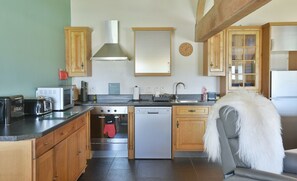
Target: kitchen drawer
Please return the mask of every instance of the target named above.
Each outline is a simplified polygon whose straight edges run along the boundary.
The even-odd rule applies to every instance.
[[[84,125],[86,124],[86,115],[83,115],[79,117],[74,121],[76,125],[76,129],[78,129]]]
[[[53,132],[50,133],[40,138],[36,139],[35,146],[36,153],[36,157],[38,157],[50,149],[54,146],[54,136]]]
[[[56,144],[60,142],[61,141],[66,138],[76,130],[76,126],[75,121],[73,121],[61,127],[54,131],[54,143]]]
[[[208,115],[209,111],[209,107],[201,106],[177,106],[176,109],[176,115],[183,116],[195,116],[204,115]]]

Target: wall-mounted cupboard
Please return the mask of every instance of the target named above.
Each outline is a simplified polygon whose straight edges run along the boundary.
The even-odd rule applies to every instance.
[[[260,81],[261,79],[260,67],[261,65],[261,27],[255,26],[240,26],[236,27],[231,27],[225,30],[226,32],[226,77],[221,77],[220,82],[221,89],[220,93],[223,95],[229,92],[237,91],[243,89],[254,92],[259,92],[261,87]]]
[[[225,76],[225,65],[226,67],[225,60],[225,31],[223,31],[215,35],[206,41],[204,42],[203,53],[203,62],[204,60],[203,67],[203,75],[210,76]]]
[[[135,73],[134,71],[135,76],[170,76],[171,74],[172,48],[171,50],[172,43],[172,39],[174,28],[170,27],[147,27],[149,28],[143,27],[135,27],[131,29],[134,31],[134,46],[135,68]]]
[[[88,27],[66,27],[64,28],[65,34],[65,46],[66,53],[65,51],[66,59],[66,69],[70,77],[81,76],[91,76],[92,74],[92,65],[91,58],[92,54],[91,45],[91,37],[92,29]]]

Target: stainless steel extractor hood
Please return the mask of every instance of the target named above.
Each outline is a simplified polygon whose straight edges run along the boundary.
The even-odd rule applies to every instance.
[[[118,33],[118,24],[119,24],[118,20],[110,20],[105,22],[106,40],[107,38],[106,42],[97,52],[92,58],[92,60],[107,61],[105,60],[112,61],[125,60],[129,60],[128,56],[125,54],[118,43],[118,38],[119,40]]]

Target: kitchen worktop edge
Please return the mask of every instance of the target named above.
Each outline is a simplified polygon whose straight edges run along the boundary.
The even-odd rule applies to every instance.
[[[10,125],[1,125],[0,128],[0,141],[16,141],[34,139],[41,137],[66,124],[78,117],[89,111],[93,110],[93,106],[82,105],[80,106],[75,106],[71,108],[64,111],[73,111],[78,112],[77,114],[69,118],[50,119],[50,118],[46,120],[38,120],[38,117],[26,116],[25,116],[23,120],[20,120]]]
[[[76,102],[76,105],[95,106],[180,106],[178,105],[183,106],[211,106],[215,104],[215,101],[196,102],[187,102],[183,103],[169,102],[162,102],[144,101],[130,101],[126,103],[121,103],[103,102],[99,102],[89,101],[87,102]]]

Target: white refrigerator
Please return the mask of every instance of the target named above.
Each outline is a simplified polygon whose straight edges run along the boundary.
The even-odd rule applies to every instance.
[[[297,71],[271,71],[271,100],[275,106],[281,116],[297,116]]]

